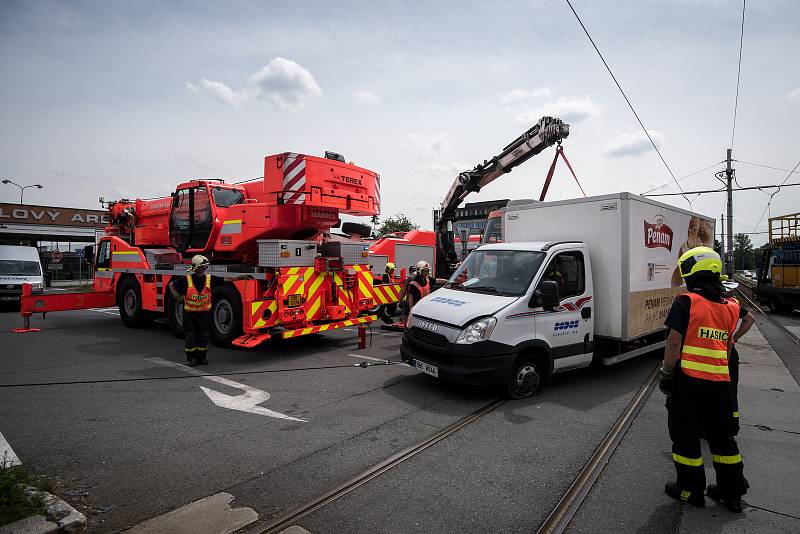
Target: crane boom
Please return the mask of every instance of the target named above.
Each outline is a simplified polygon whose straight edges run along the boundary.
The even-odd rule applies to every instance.
[[[544,150],[569,136],[569,125],[557,118],[543,116],[537,123],[505,147],[500,154],[477,165],[471,170],[460,173],[454,181],[440,207],[440,216],[437,231],[438,244],[437,259],[437,277],[450,273],[457,259],[452,224],[457,208],[470,193],[479,192],[482,188]]]

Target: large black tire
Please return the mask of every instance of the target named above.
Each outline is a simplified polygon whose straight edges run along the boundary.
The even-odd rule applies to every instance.
[[[232,285],[227,284],[214,289],[212,296],[212,312],[210,337],[217,346],[229,346],[233,340],[242,335],[242,305],[240,297],[237,291]]]
[[[515,399],[521,399],[531,397],[539,393],[544,385],[545,381],[545,374],[540,361],[536,358],[528,355],[520,355],[515,361],[512,367],[506,382],[505,393],[508,398]]]
[[[358,223],[352,222],[346,222],[342,224],[342,232],[347,235],[358,234],[364,237],[370,236],[372,230],[370,226]]]
[[[170,328],[171,331],[176,338],[185,339],[185,332],[183,324],[183,303],[179,300],[175,299],[170,295],[168,295],[166,303],[167,309],[167,316]]]
[[[117,303],[123,324],[130,328],[143,328],[149,325],[152,321],[152,316],[142,308],[142,298],[140,285],[135,277],[131,276],[124,279],[120,287],[118,295]]]

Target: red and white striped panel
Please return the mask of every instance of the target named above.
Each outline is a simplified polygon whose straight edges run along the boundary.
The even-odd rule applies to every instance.
[[[376,173],[376,179],[375,198],[376,206],[380,209],[381,202],[380,195],[380,189],[381,185],[380,180],[380,175]]]
[[[284,204],[303,204],[305,200],[304,185],[305,187],[305,160],[303,155],[295,153],[287,153],[283,168],[283,178]]]

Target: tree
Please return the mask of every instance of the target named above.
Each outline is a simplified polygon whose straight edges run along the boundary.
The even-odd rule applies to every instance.
[[[723,254],[723,250],[721,241],[715,239],[713,248],[722,258]]]
[[[406,232],[417,229],[420,227],[412,222],[404,214],[399,213],[385,219],[380,225],[378,229],[378,235],[384,235],[396,232]]]
[[[734,269],[742,270],[752,267],[753,251],[753,246],[750,237],[746,234],[739,233],[734,235],[733,243],[734,265]]]

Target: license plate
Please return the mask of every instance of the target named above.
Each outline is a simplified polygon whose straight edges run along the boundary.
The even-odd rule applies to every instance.
[[[418,360],[414,360],[413,363],[415,368],[425,373],[438,378],[438,367]]]
[[[2,296],[1,298],[0,296],[0,300],[4,301],[8,301],[12,300],[17,301],[15,300],[20,300],[20,297],[18,296]]]
[[[301,305],[302,303],[302,296],[299,294],[291,294],[293,295],[288,295],[287,299],[287,303],[288,307],[297,307]]]

